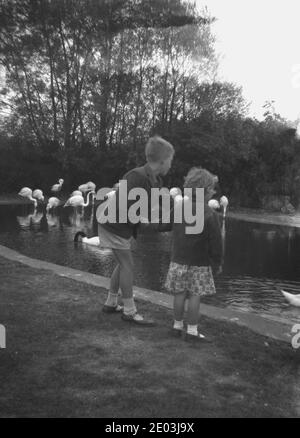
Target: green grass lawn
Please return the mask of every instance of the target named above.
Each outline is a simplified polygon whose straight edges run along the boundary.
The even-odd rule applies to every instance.
[[[139,309],[157,320],[157,326],[152,328],[136,327],[122,321],[119,315],[107,315],[100,312],[106,294],[104,290],[71,280],[59,277],[47,271],[36,270],[0,258],[0,323],[7,327],[7,350],[0,350],[0,417],[7,417],[141,417],[153,418],[174,417],[288,417],[300,415],[299,354],[288,345],[262,337],[236,325],[203,318],[200,322],[201,330],[214,339],[212,344],[191,345],[170,335],[172,315],[169,310],[143,302],[138,303]]]

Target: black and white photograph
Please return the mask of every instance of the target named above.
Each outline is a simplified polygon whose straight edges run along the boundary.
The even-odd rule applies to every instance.
[[[0,0],[0,418],[101,418],[102,432],[142,436],[149,433],[200,434],[200,418],[300,418],[300,3],[296,0],[43,0]]]

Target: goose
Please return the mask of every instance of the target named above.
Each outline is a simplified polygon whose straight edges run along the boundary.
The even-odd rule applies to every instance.
[[[85,203],[82,195],[75,196],[71,196],[64,205],[64,207],[70,206],[75,207],[85,207],[89,206],[90,202],[90,195],[92,195],[94,199],[95,192],[93,191],[92,191],[88,193],[87,200]]]
[[[228,208],[229,201],[227,197],[223,195],[220,199],[220,206],[224,207],[223,208],[223,218],[225,218],[226,214],[227,206]]]
[[[64,182],[64,179],[59,179],[59,180],[58,184],[53,185],[51,189],[52,192],[56,192],[56,193],[61,191],[62,186]]]
[[[27,198],[31,201],[33,202],[35,207],[37,206],[37,200],[32,197],[32,191],[31,189],[27,187],[23,187],[18,194],[19,195],[25,198]]]
[[[56,208],[60,205],[61,201],[58,198],[54,197],[50,197],[48,200],[48,202],[46,208],[47,214],[49,211],[50,210]]]
[[[74,241],[75,243],[82,242],[82,243],[94,246],[100,246],[100,240],[99,236],[96,236],[89,238],[87,236],[84,232],[80,231],[76,233],[74,237]]]
[[[283,290],[281,290],[281,292],[289,303],[294,306],[299,307],[300,307],[300,294],[296,295],[289,293]]]
[[[33,191],[32,197],[38,200],[39,201],[44,201],[44,196],[42,190],[38,189],[37,189]]]

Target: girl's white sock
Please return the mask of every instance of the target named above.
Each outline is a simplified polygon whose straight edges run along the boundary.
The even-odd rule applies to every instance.
[[[184,324],[183,325],[183,320],[179,321],[174,320],[174,323],[173,328],[179,330],[183,330]]]
[[[118,293],[116,294],[109,291],[106,302],[105,301],[105,305],[115,307],[117,305],[118,301]]]
[[[198,326],[196,325],[189,325],[188,323],[187,328],[187,333],[194,336],[198,336]]]

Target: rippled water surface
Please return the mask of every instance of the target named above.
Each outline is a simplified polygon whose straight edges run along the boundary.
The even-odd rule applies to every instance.
[[[225,258],[224,273],[216,281],[218,295],[204,299],[206,303],[224,307],[228,307],[284,318],[294,322],[300,321],[300,309],[289,306],[275,288],[276,285],[283,287],[290,292],[300,293],[300,228],[241,221],[227,218],[223,231]],[[55,214],[46,214],[38,209],[35,213],[32,206],[0,206],[0,243],[29,256],[93,273],[110,276],[114,263],[110,252],[86,245],[74,245],[73,239],[76,231],[83,230],[90,236],[96,235],[97,229],[93,209],[86,209],[83,213],[70,208],[60,210]],[[143,234],[134,242],[133,251],[136,268],[136,284],[149,289],[162,290],[169,262],[171,239],[171,233]]]

